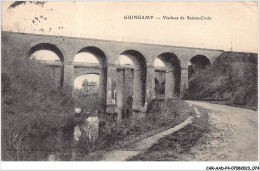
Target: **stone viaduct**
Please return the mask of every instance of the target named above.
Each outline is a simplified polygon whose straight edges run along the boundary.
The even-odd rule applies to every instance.
[[[83,74],[92,73],[99,75],[99,101],[106,106],[106,113],[116,113],[115,108],[121,108],[123,105],[123,98],[120,92],[125,91],[129,89],[120,85],[120,73],[123,69],[125,74],[127,72],[132,72],[134,77],[133,81],[133,104],[132,108],[137,111],[146,111],[148,103],[151,99],[155,98],[155,77],[162,82],[162,80],[156,72],[160,73],[165,72],[165,98],[172,98],[182,95],[184,89],[188,87],[188,67],[192,61],[207,61],[212,64],[215,60],[224,51],[220,50],[196,48],[172,46],[138,43],[100,40],[85,38],[69,37],[22,33],[8,32],[2,31],[2,56],[11,57],[29,57],[35,52],[39,50],[49,50],[55,53],[60,59],[59,63],[53,64],[59,66],[56,73],[61,77],[56,81],[67,91],[72,91],[75,77],[79,76]],[[75,55],[82,52],[88,52],[94,55],[99,62],[99,65],[80,64],[73,62]],[[134,67],[129,69],[115,64],[120,55],[126,55],[133,61]],[[161,59],[165,66],[165,70],[154,67],[154,62],[156,58]]]

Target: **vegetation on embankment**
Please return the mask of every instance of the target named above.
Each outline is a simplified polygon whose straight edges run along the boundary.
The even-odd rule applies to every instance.
[[[194,109],[187,103],[182,100],[176,99],[173,99],[169,100],[152,100],[148,108],[146,115],[144,119],[137,121],[135,121],[131,126],[131,122],[130,122],[126,120],[124,124],[121,127],[118,132],[118,137],[119,139],[132,140],[137,137],[139,140],[139,137],[143,138],[155,134],[156,132],[164,130],[178,124],[182,122],[190,116],[194,114]]]
[[[200,113],[200,118],[195,118],[192,124],[189,125],[178,131],[159,140],[159,141],[146,151],[140,154],[129,159],[129,161],[182,161],[186,159],[181,157],[182,156],[189,155],[193,155],[190,149],[199,142],[199,139],[208,132],[208,114],[206,110],[200,107],[196,106],[197,107]]]
[[[154,135],[162,131],[173,127],[181,123],[185,120],[190,116],[195,114],[194,109],[188,103],[178,99],[172,99],[170,100],[153,100],[150,104],[147,112],[145,118],[132,122],[131,118],[125,119],[121,125],[117,127],[113,135],[108,135],[108,137],[103,139],[103,147],[100,148],[98,152],[90,154],[89,156],[85,156],[82,160],[97,160],[103,156],[101,154],[98,159],[95,154],[100,154],[104,152],[119,149],[127,149],[131,150],[133,144],[139,141]]]
[[[184,95],[184,99],[201,100],[218,102],[219,100],[223,104],[257,109],[257,72],[258,68],[257,63],[257,54],[250,53],[230,52],[223,52],[216,60],[213,64],[204,70],[199,73],[195,73],[190,79],[189,84],[189,88]]]
[[[5,161],[30,160],[45,160],[49,153],[50,152],[59,152],[60,157],[67,161],[69,156],[65,153],[70,149],[71,141],[73,137],[73,116],[74,108],[73,103],[73,98],[61,89],[57,88],[53,81],[53,74],[49,68],[35,61],[16,58],[14,61],[2,55],[2,86],[1,117],[2,121],[1,132],[1,142],[2,148],[1,159]]]

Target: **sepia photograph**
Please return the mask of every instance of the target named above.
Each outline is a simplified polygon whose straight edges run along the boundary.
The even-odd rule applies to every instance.
[[[143,164],[147,162],[145,169],[149,169],[149,163],[160,166],[162,162],[168,161],[173,166],[167,169],[176,170],[175,163],[181,162],[184,170],[188,164],[194,169],[189,162],[208,162],[199,168],[206,170],[259,170],[258,155],[258,1],[223,1],[219,2],[209,1],[195,2],[191,1],[37,1],[1,1],[1,163],[15,162],[18,164],[27,161],[64,164],[73,163],[95,163],[96,167],[104,162],[108,165],[113,161],[129,164],[136,162]],[[224,162],[241,162],[228,165]],[[222,162],[219,166],[211,162]],[[100,170],[108,169],[100,166]],[[245,164],[243,162],[254,162]]]

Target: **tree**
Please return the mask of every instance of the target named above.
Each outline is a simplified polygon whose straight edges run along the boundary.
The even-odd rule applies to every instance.
[[[35,61],[18,59],[12,61],[7,58],[4,59],[2,65],[2,143],[2,160],[34,160],[38,157],[30,154],[36,151],[55,150],[57,149],[57,140],[48,141],[53,137],[57,136],[59,131],[65,133],[63,130],[73,124],[71,121],[74,108],[74,105],[72,97],[61,89],[57,89],[56,85],[53,84],[53,74],[47,67]]]

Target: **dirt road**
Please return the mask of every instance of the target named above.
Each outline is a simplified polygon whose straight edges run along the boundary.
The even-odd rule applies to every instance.
[[[257,161],[258,157],[258,115],[257,111],[246,109],[222,105],[214,104],[203,102],[191,101],[187,101],[194,105],[198,105],[208,110],[209,118],[210,132],[200,139],[198,144],[191,148],[191,153],[194,155],[189,155],[181,157],[186,159],[184,160],[197,161]]]
[[[190,105],[194,107],[196,114],[194,114],[193,118],[202,119],[201,114],[197,108],[199,106],[207,110],[208,116],[208,123],[205,125],[200,125],[203,130],[205,126],[209,131],[196,139],[196,143],[190,148],[188,152],[179,152],[182,141],[180,143],[172,141],[177,139],[173,133],[181,129],[171,128],[153,136],[145,139],[133,145],[133,147],[129,149],[124,149],[112,151],[104,154],[101,160],[110,161],[124,161],[130,159],[131,157],[138,156],[130,160],[143,160],[148,161],[152,160],[189,161],[257,161],[258,155],[258,115],[257,111],[240,108],[208,103],[207,102],[187,101]],[[188,119],[177,127],[183,128],[182,124],[186,126],[192,122],[189,117]],[[167,139],[168,135],[173,135],[173,137]],[[165,137],[167,138],[158,143],[159,140],[164,138]],[[200,126],[196,122],[192,125]],[[158,145],[153,148],[151,148],[154,144]],[[185,135],[183,141],[187,141],[188,139],[185,140]],[[189,142],[191,145],[193,142]],[[163,148],[166,147],[166,150]]]

